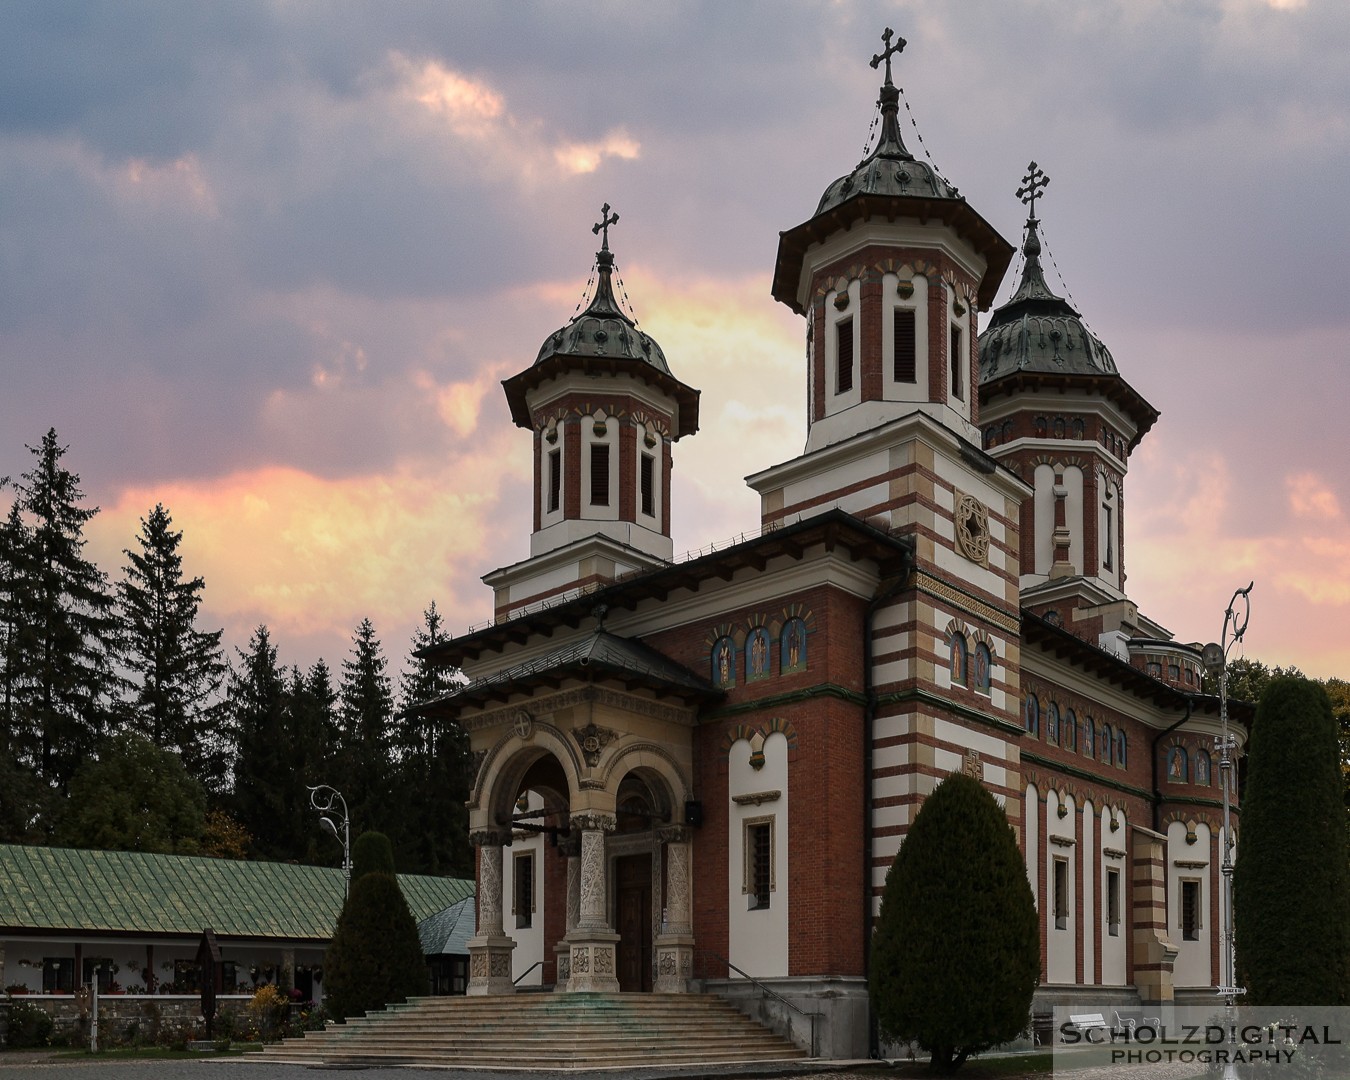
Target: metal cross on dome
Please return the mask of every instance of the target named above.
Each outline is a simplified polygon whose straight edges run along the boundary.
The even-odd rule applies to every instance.
[[[593,234],[600,234],[603,230],[602,243],[602,251],[608,251],[608,227],[620,221],[618,213],[610,214],[611,208],[607,202],[603,205],[601,221],[593,225]]]
[[[893,30],[887,26],[882,35],[885,47],[882,53],[873,56],[869,65],[875,70],[884,59],[886,65],[885,74],[885,82],[889,86],[892,82],[891,63],[891,56],[902,52],[908,42],[902,37],[896,37],[896,44],[892,46],[891,41],[894,34]]]
[[[1017,190],[1016,195],[1023,203],[1029,205],[1029,216],[1034,219],[1035,215],[1034,201],[1049,183],[1049,178],[1039,167],[1036,162],[1032,161],[1029,166],[1028,173],[1023,179],[1023,186]]]

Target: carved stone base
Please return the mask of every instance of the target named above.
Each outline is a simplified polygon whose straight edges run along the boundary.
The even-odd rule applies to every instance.
[[[557,974],[554,988],[555,992],[565,992],[568,987],[568,981],[570,977],[570,945],[565,941],[561,941],[554,946]]]
[[[688,982],[692,977],[694,941],[691,935],[658,934],[654,944],[656,971],[653,991],[660,993],[688,993]]]
[[[574,936],[570,940],[570,973],[567,983],[567,992],[619,992],[617,975],[616,952],[619,935],[611,932],[587,930],[573,932]]]
[[[466,992],[467,996],[483,996],[515,993],[515,988],[512,981],[512,951],[517,945],[513,939],[503,936],[476,936],[468,940],[469,962],[469,980]]]

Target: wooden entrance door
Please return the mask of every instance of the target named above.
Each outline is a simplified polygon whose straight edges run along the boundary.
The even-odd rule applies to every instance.
[[[616,888],[617,930],[620,936],[617,952],[618,978],[621,992],[650,992],[652,988],[652,858],[647,854],[620,857],[616,861]]]

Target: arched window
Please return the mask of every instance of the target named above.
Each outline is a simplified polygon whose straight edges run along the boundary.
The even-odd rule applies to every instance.
[[[1119,768],[1127,768],[1127,736],[1125,730],[1121,729],[1116,732],[1116,746],[1115,763]]]
[[[762,626],[751,630],[746,639],[745,648],[746,682],[767,678],[771,674],[770,657],[770,640],[767,632]]]
[[[1026,732],[1039,737],[1040,721],[1040,709],[1037,697],[1033,694],[1027,694],[1025,702],[1025,722]]]
[[[1195,756],[1194,783],[1200,786],[1211,786],[1211,772],[1212,764],[1210,754],[1205,749],[1198,749]]]
[[[1180,746],[1174,746],[1169,750],[1167,758],[1167,778],[1170,783],[1185,783],[1188,778],[1188,764],[1186,750]]]
[[[992,656],[988,645],[983,642],[978,642],[975,651],[975,687],[978,691],[988,694],[991,688],[991,678]]]
[[[807,639],[805,622],[800,618],[793,617],[787,620],[780,635],[780,672],[786,673],[804,670],[807,664]]]
[[[968,647],[964,635],[957,633],[952,633],[949,645],[950,678],[953,685],[968,686]]]
[[[736,671],[736,647],[730,636],[724,636],[715,643],[710,654],[711,680],[718,688],[727,688],[735,685]]]
[[[1101,759],[1103,763],[1112,764],[1113,737],[1113,730],[1110,724],[1103,724],[1101,732]]]
[[[1083,723],[1082,752],[1091,759],[1096,757],[1096,734],[1095,723],[1091,717],[1085,717]]]
[[[1067,709],[1062,726],[1062,746],[1071,751],[1077,751],[1077,718],[1074,709]]]
[[[1052,701],[1048,706],[1046,717],[1046,740],[1053,744],[1058,744],[1060,736],[1059,726],[1060,718],[1058,706]]]

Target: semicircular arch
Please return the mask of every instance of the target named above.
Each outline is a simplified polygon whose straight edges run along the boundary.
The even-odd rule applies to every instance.
[[[569,805],[578,802],[580,765],[575,748],[560,730],[552,725],[535,721],[530,736],[523,738],[513,730],[508,730],[489,751],[476,777],[469,805],[471,810],[486,810],[495,822],[503,813],[509,816],[521,780],[532,765],[546,754],[551,754],[560,764],[567,781]]]

